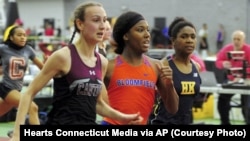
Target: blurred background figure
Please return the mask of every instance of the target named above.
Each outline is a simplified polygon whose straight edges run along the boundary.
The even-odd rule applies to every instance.
[[[165,49],[163,48],[168,48],[169,43],[170,41],[168,37],[169,36],[164,36],[167,35],[163,33],[166,33],[168,30],[168,28],[166,27],[162,30],[157,27],[154,27],[151,31],[151,36],[152,40],[151,38],[152,46],[154,48],[160,48]]]
[[[231,83],[236,83],[240,82],[241,79],[242,81],[242,75],[238,75],[234,76],[227,72],[231,68],[242,68],[243,66],[243,61],[247,61],[249,65],[250,61],[250,55],[249,57],[250,51],[250,47],[249,45],[245,43],[245,40],[246,36],[244,32],[240,30],[237,30],[232,33],[232,43],[230,43],[224,46],[217,54],[215,64],[218,69],[226,70],[225,71],[225,75],[224,82],[222,82],[226,84]],[[221,124],[223,125],[227,125],[231,124],[230,121],[229,116],[229,112],[231,108],[230,103],[231,99],[234,94],[219,94],[218,103],[217,108],[220,116]],[[250,116],[249,107],[250,107],[248,103],[249,103],[250,96],[248,95],[241,95],[241,100],[242,112],[247,124],[249,124],[250,122]],[[232,51],[242,51],[244,52],[243,56],[243,60],[241,60],[230,59],[227,54]]]
[[[225,32],[224,25],[223,24],[219,24],[219,29],[218,29],[216,42],[217,50],[218,51],[223,47],[225,38]]]
[[[105,33],[103,37],[103,41],[98,43],[96,47],[96,51],[103,55],[103,56],[107,57],[107,51],[110,47],[110,39],[112,35],[112,28],[110,22],[107,20],[105,23],[106,28]]]
[[[54,30],[53,26],[49,23],[47,23],[45,24],[45,28],[44,35],[47,36],[54,36]]]
[[[209,48],[208,41],[208,28],[206,23],[203,23],[202,27],[199,31],[198,33],[199,39],[198,37],[199,43],[199,50],[201,55],[203,59],[207,57]]]

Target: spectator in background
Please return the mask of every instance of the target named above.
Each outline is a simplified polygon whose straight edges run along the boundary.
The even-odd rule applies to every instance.
[[[57,27],[56,30],[56,37],[61,38],[62,36],[62,31],[61,27]]]
[[[110,41],[112,34],[112,28],[109,21],[107,20],[106,19],[105,26],[106,24],[106,29],[103,37],[103,41],[99,42],[96,47],[96,51],[100,53],[105,57],[107,57],[107,52],[108,48],[110,45]]]
[[[162,30],[156,27],[151,30],[151,34],[152,38],[151,39],[153,40],[151,40],[153,48],[168,48],[169,42],[169,38],[164,35]]]
[[[208,28],[206,23],[204,23],[198,33],[199,49],[201,55],[203,59],[207,57],[209,49],[208,38]]]
[[[225,38],[225,30],[223,24],[219,24],[219,28],[217,32],[217,37],[216,41],[217,51],[219,51],[223,46]]]
[[[16,19],[14,23],[12,23],[14,24],[6,28],[5,32],[4,30],[3,42],[7,42],[6,41],[9,35],[10,30],[15,26],[21,26],[22,28],[23,24],[23,21],[19,18],[17,19]]]
[[[29,27],[27,27],[25,31],[27,36],[30,36],[31,32],[31,28]]]
[[[55,44],[51,42],[53,37],[54,37],[54,28],[53,28],[51,23],[47,22],[45,24],[43,36],[40,38],[43,39],[39,42],[38,46],[43,53],[43,58],[45,63],[47,59],[55,50],[57,50],[57,45],[55,45]]]
[[[48,21],[45,25],[44,34],[46,36],[54,36],[54,29],[52,25],[52,23],[51,25]]]
[[[226,45],[218,52],[216,56],[216,60],[215,64],[218,69],[228,70],[228,69],[236,67],[243,67],[243,61],[231,59],[227,56],[230,51],[244,51],[244,59],[249,65],[250,63],[250,47],[249,45],[245,43],[246,36],[244,32],[240,30],[237,30],[232,33],[232,43]],[[222,125],[228,125],[230,124],[229,113],[231,107],[230,104],[231,99],[234,94],[219,94],[218,102],[217,107]],[[250,110],[249,104],[250,100],[250,96],[246,95],[241,95],[241,99],[242,111],[243,117],[244,117],[247,124],[250,124]],[[229,74],[225,71],[226,74],[224,82],[226,85],[229,81],[234,82],[239,82],[240,79],[241,81],[242,76],[233,76]]]
[[[43,27],[42,25],[38,27],[36,31],[36,35],[39,36],[43,36],[44,34],[44,25]]]
[[[109,41],[109,45],[107,49],[107,53],[105,54],[108,56],[106,56],[108,60],[110,60],[114,59],[117,55],[115,52],[116,46],[116,44],[113,38],[111,37]]]

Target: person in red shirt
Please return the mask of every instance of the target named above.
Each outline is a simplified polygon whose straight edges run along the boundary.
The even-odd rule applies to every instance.
[[[45,32],[45,36],[54,36],[54,29],[50,23],[46,23],[45,27],[45,31],[43,32]]]
[[[231,68],[239,67],[243,67],[243,61],[236,60],[228,58],[228,53],[231,51],[243,51],[244,53],[243,57],[248,63],[249,65],[250,61],[250,47],[249,45],[245,43],[245,40],[246,36],[244,32],[240,30],[237,30],[233,32],[232,37],[232,43],[230,43],[226,45],[217,53],[216,58],[215,64],[218,69],[222,69],[227,70]],[[218,104],[217,106],[221,121],[221,124],[226,125],[230,124],[229,116],[230,106],[230,102],[233,95],[234,94],[219,94]],[[245,105],[248,99],[250,99],[250,97],[246,95],[241,95],[241,103],[243,107],[246,107],[242,109],[243,117],[244,115],[247,124],[249,124],[250,122],[247,117],[249,117],[250,116],[246,114],[250,112],[248,112],[248,109]],[[226,73],[224,83],[228,83],[228,81],[234,82],[238,82],[241,78],[237,76],[235,77],[229,73]]]

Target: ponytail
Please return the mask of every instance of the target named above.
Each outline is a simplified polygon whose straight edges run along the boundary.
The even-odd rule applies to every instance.
[[[69,44],[72,44],[74,38],[76,33],[76,29],[75,29],[69,42]]]

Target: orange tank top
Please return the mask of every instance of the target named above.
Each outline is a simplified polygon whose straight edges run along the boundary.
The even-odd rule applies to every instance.
[[[115,65],[113,73],[111,77],[110,82],[108,88],[108,93],[110,105],[113,108],[124,113],[135,113],[140,112],[140,113],[144,120],[141,124],[145,125],[147,122],[150,113],[151,113],[154,102],[155,96],[155,86],[157,79],[156,73],[155,72],[145,55],[143,57],[144,59],[142,64],[138,66],[132,66],[124,61],[121,56],[118,56],[115,61]],[[106,117],[104,117],[104,121],[108,122],[109,124],[119,125],[126,124],[119,121],[114,120]]]

